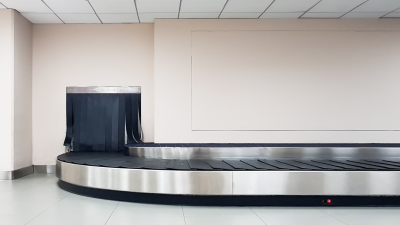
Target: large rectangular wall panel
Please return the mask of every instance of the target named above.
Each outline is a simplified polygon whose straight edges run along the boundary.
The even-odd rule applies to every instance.
[[[400,79],[398,72],[400,49],[398,42],[400,38],[400,32],[364,31],[306,31],[246,31],[192,31],[192,130],[230,131],[235,130],[260,130],[339,131],[400,130],[400,106],[399,102],[400,90],[398,86]]]

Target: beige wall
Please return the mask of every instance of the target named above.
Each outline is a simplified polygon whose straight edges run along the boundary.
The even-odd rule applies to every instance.
[[[32,24],[17,12],[13,10],[0,10],[0,84],[2,84],[0,91],[0,102],[1,106],[0,117],[0,141],[1,145],[0,152],[0,171],[10,171],[33,165],[32,164],[32,96]]]
[[[392,104],[399,101],[400,91],[400,77],[397,73],[400,61],[396,57],[400,55],[400,32],[392,32],[320,31],[197,31],[192,33],[192,130],[214,131],[249,130],[300,130],[304,131],[361,130],[400,130],[400,104]]]
[[[31,22],[30,22],[19,13],[14,13],[14,154],[14,170],[32,165],[32,29],[33,27]]]
[[[287,20],[155,20],[155,142],[230,142],[299,143],[303,142],[330,143],[338,142],[353,143],[398,142],[400,135],[400,122],[398,101],[400,92],[397,87],[400,80],[397,74],[398,66],[400,24],[395,20]]]
[[[142,124],[144,132],[144,140],[148,142],[153,141],[153,94],[154,30],[153,24],[136,24],[98,25],[90,24],[86,25],[34,25],[33,32],[33,165],[54,165],[56,156],[65,151],[62,145],[65,135],[66,125],[65,104],[66,86],[142,86]]]
[[[0,117],[0,171],[9,171],[13,170],[13,122],[13,91],[14,84],[13,75],[14,65],[13,48],[14,44],[13,23],[13,11],[11,10],[0,9],[0,83],[2,87],[0,89],[0,105],[1,103]]]

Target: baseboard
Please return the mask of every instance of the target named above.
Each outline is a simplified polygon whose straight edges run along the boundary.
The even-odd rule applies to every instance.
[[[0,180],[12,180],[20,178],[28,175],[33,174],[34,170],[34,168],[33,166],[30,166],[22,168],[12,171],[0,171]]]
[[[54,165],[36,165],[32,166],[34,167],[34,173],[40,173],[55,174],[56,172],[56,166]]]

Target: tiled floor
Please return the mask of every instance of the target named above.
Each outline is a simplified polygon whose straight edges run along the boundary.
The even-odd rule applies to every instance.
[[[145,225],[249,225],[341,225],[400,225],[400,208],[287,208],[265,207],[205,207],[173,206],[141,204],[102,200],[71,194],[60,189],[57,185],[57,179],[54,175],[40,174],[36,174],[12,181],[0,181],[0,225],[18,225],[22,224],[37,225]]]

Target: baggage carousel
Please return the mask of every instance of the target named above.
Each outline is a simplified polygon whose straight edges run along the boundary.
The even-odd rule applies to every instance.
[[[143,132],[141,128],[141,87],[66,87],[66,136],[63,145],[70,151],[57,157],[57,171],[60,187],[68,191],[83,195],[113,200],[168,204],[191,205],[249,206],[385,206],[400,205],[400,144],[264,144],[254,143],[202,144],[189,143],[165,144],[143,143]]]
[[[387,206],[400,205],[400,145],[393,144],[249,144],[127,144],[124,152],[68,152],[57,157],[57,175],[60,180],[60,187],[72,192],[89,196],[116,200],[152,203],[188,205],[285,206]]]

